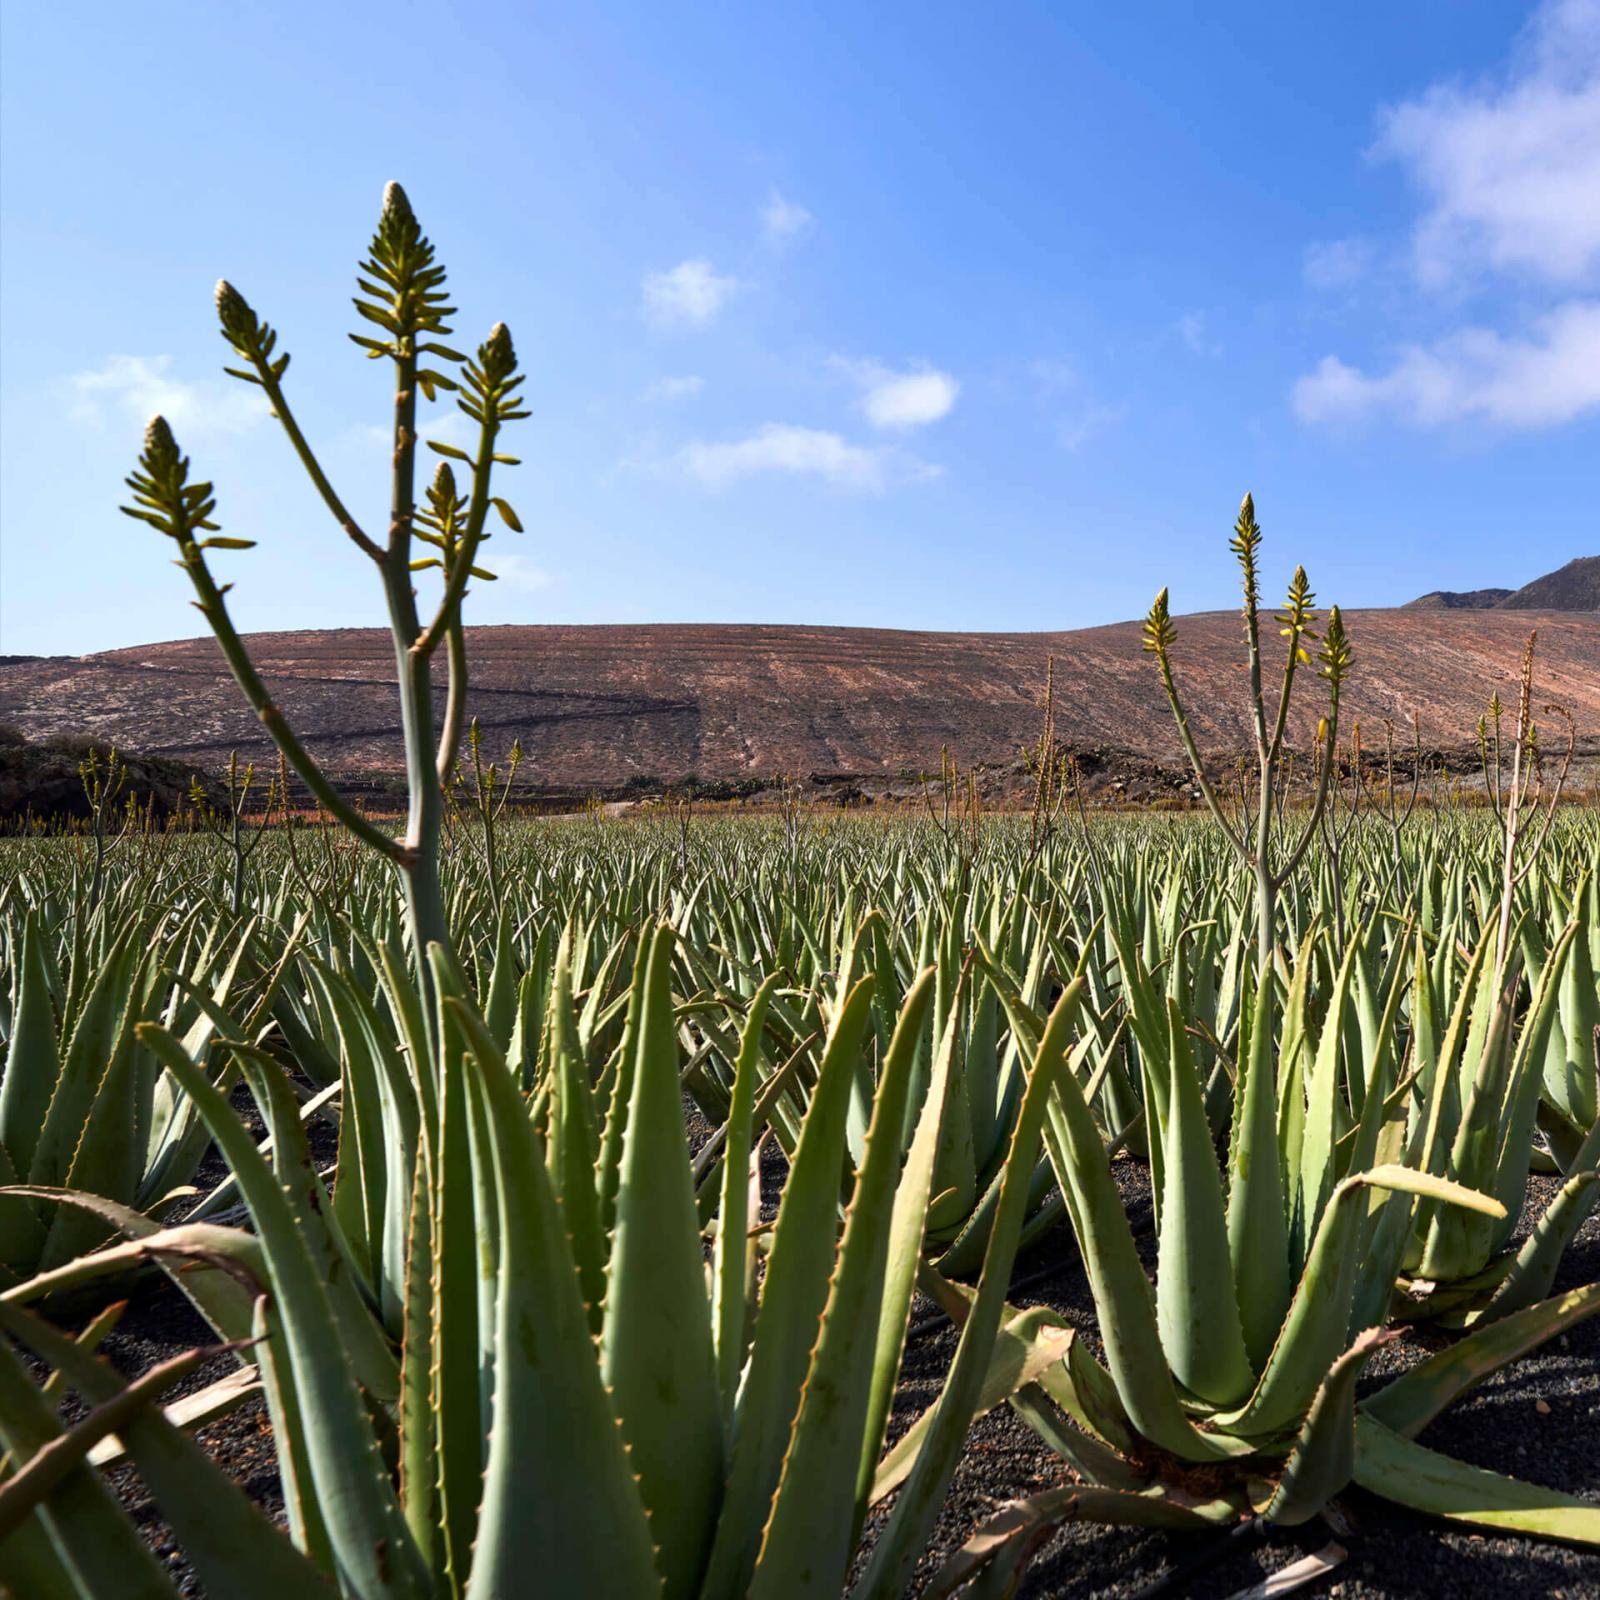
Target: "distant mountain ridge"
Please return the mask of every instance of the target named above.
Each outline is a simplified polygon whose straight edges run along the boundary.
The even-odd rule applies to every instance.
[[[1577,557],[1557,570],[1535,579],[1519,589],[1487,588],[1470,591],[1433,591],[1408,602],[1401,610],[1558,610],[1587,611],[1600,610],[1600,556]]]

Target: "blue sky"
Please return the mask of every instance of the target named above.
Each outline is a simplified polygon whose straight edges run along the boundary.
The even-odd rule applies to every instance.
[[[160,537],[116,512],[146,414],[162,408],[218,496],[226,529],[261,546],[220,560],[245,629],[351,625],[381,620],[369,565],[333,528],[253,394],[223,377],[210,289],[225,274],[282,333],[293,403],[348,500],[377,523],[385,503],[386,372],[349,345],[351,280],[388,178],[402,180],[451,273],[462,345],[503,317],[516,335],[532,407],[502,482],[528,532],[498,535],[468,611],[474,621],[780,621],[976,629],[1064,628],[1138,615],[1163,583],[1180,611],[1231,603],[1226,537],[1240,493],[1255,491],[1275,588],[1300,559],[1324,601],[1387,605],[1429,588],[1521,583],[1600,542],[1600,0],[1193,5],[276,4],[6,6],[0,48],[0,651],[72,653],[199,632]],[[423,431],[459,439],[447,402]]]

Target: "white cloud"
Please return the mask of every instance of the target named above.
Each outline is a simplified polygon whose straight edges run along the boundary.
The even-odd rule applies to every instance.
[[[764,240],[769,244],[782,245],[798,239],[810,230],[814,223],[813,215],[802,206],[790,201],[773,188],[761,214]]]
[[[1445,284],[1484,267],[1570,285],[1589,281],[1600,264],[1600,0],[1546,0],[1526,26],[1504,74],[1470,87],[1444,83],[1384,113],[1376,153],[1405,163],[1430,199],[1415,236],[1416,267],[1424,283]]]
[[[97,370],[74,374],[69,381],[73,415],[78,421],[97,426],[106,423],[108,410],[122,420],[142,425],[157,413],[165,417],[185,449],[194,441],[241,433],[268,417],[269,411],[261,389],[234,381],[204,380],[186,381],[171,375],[171,355],[145,357],[115,355]]]
[[[1600,408],[1600,301],[1573,300],[1537,320],[1532,338],[1507,338],[1490,329],[1468,327],[1428,346],[1409,345],[1389,371],[1371,376],[1331,355],[1294,385],[1293,407],[1300,419],[1315,423],[1356,421],[1384,414],[1417,426],[1428,427],[1475,421],[1508,428],[1538,428],[1567,422]]]
[[[1222,354],[1222,345],[1208,330],[1206,313],[1194,310],[1180,317],[1177,324],[1179,334],[1192,353],[1209,358]]]
[[[432,439],[462,449],[474,450],[478,442],[478,427],[451,405],[450,409],[435,409],[431,415],[425,410],[419,412],[418,433],[423,440]],[[383,429],[384,447],[389,448],[392,430]]]
[[[532,592],[539,592],[550,588],[555,580],[550,572],[532,563],[517,552],[503,548],[503,541],[496,537],[484,552],[484,564],[497,574],[498,581],[506,587]]]
[[[1364,276],[1373,262],[1373,248],[1369,241],[1361,238],[1346,238],[1312,243],[1304,253],[1303,272],[1306,283],[1313,289],[1327,291],[1348,287]]]
[[[652,320],[663,326],[707,326],[717,317],[727,300],[741,286],[737,278],[716,273],[709,261],[702,257],[683,261],[668,271],[645,274],[642,287],[645,310]]]
[[[655,402],[668,402],[695,397],[704,389],[704,379],[696,375],[662,377],[648,385],[644,392],[645,400]]]
[[[898,372],[875,361],[855,361],[836,356],[831,364],[847,374],[863,391],[859,406],[869,423],[877,429],[902,431],[931,424],[951,413],[962,386],[952,375],[926,365]]]
[[[719,491],[747,478],[769,474],[815,478],[837,489],[880,494],[897,479],[919,480],[939,476],[940,468],[886,449],[855,445],[836,433],[799,426],[769,423],[743,438],[729,441],[692,441],[673,456],[672,465],[705,488]]]
[[[1303,421],[1322,423],[1384,415],[1420,428],[1469,423],[1516,430],[1559,426],[1600,408],[1600,300],[1582,294],[1600,278],[1600,0],[1544,0],[1519,36],[1504,70],[1473,85],[1440,84],[1382,114],[1376,154],[1405,163],[1427,197],[1412,240],[1416,275],[1425,289],[1452,292],[1494,276],[1511,280],[1525,300],[1534,285],[1543,285],[1543,308],[1513,332],[1468,325],[1425,344],[1405,345],[1387,371],[1368,373],[1331,354],[1293,386],[1292,404]],[[1307,276],[1338,275],[1349,264],[1337,255],[1307,253]]]

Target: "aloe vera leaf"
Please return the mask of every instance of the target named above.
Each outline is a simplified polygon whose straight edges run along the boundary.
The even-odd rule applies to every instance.
[[[469,1572],[483,1488],[484,1457],[489,1423],[484,1395],[498,1363],[484,1359],[494,1343],[484,1323],[492,1314],[495,1265],[487,1246],[493,1223],[483,1199],[493,1182],[492,1156],[475,1145],[464,1061],[470,1047],[458,1008],[445,1002],[461,1000],[463,986],[437,949],[430,952],[439,1007],[437,1059],[440,1073],[439,1112],[431,1141],[428,1204],[432,1259],[429,1304],[430,1404],[439,1540],[435,1553],[453,1594],[461,1594]]]
[[[268,1130],[272,1170],[299,1217],[303,1237],[316,1261],[358,1382],[380,1403],[392,1403],[399,1394],[399,1363],[378,1319],[367,1285],[362,1281],[312,1158],[297,1103],[277,1063],[265,1053],[245,1044],[228,1045],[244,1077]]]
[[[862,1162],[846,1217],[833,1282],[749,1592],[753,1600],[810,1594],[832,1598],[839,1593],[854,1544],[857,1482],[864,1428],[870,1426],[878,1311],[886,1283],[901,1152],[901,1136],[914,1067],[933,999],[934,974],[925,972],[905,997],[880,1076]]]
[[[284,1337],[285,1352],[306,1426],[307,1456],[316,1497],[327,1524],[338,1580],[361,1597],[425,1595],[429,1582],[406,1526],[363,1407],[326,1282],[326,1266],[316,1258],[288,1194],[229,1105],[166,1030],[145,1023],[138,1033],[188,1091],[237,1177],[261,1239]]]
[[[626,1007],[621,1040],[614,1054],[615,1074],[611,1084],[607,1112],[601,1131],[601,1147],[596,1176],[602,1222],[607,1238],[611,1238],[614,1232],[616,1199],[619,1185],[628,1110],[633,1091],[632,1077],[637,1059],[637,1038],[645,997],[645,978],[653,940],[642,935],[637,940],[631,981],[625,995]]]
[[[331,1599],[333,1589],[311,1561],[299,1553],[208,1453],[151,1400],[117,1423],[116,1431],[202,1582],[213,1593],[239,1596],[239,1600],[276,1600],[287,1592]],[[112,1367],[19,1306],[0,1308],[0,1323],[64,1375],[67,1383],[95,1408],[115,1405],[130,1387]]]
[[[1158,1249],[1156,1316],[1163,1350],[1174,1377],[1195,1395],[1218,1407],[1234,1404],[1248,1394],[1257,1377],[1247,1356],[1229,1256],[1223,1191],[1196,1070],[1176,1001],[1169,998],[1172,1085],[1166,1125],[1166,1194]]]
[[[713,1249],[711,1298],[714,1340],[725,1427],[731,1427],[740,1373],[743,1367],[748,1309],[746,1297],[748,1236],[751,1223],[749,1204],[749,1172],[754,1134],[754,1111],[765,1024],[772,991],[781,979],[778,973],[769,974],[749,1003],[736,1062],[730,1113],[727,1121],[717,1233]]]
[[[605,1391],[569,1244],[541,1149],[520,1092],[493,1039],[467,1003],[454,995],[445,1001],[473,1042],[463,1060],[468,1092],[482,1108],[493,1157],[501,1246],[498,1269],[496,1386],[481,1507],[466,1600],[487,1600],[521,1591],[532,1575],[553,1594],[659,1595],[661,1589],[648,1522],[613,1407]]]
[[[1367,1201],[1366,1190],[1375,1187],[1496,1214],[1500,1208],[1495,1200],[1445,1179],[1397,1165],[1387,1165],[1351,1175],[1336,1186],[1325,1209],[1302,1278],[1254,1394],[1240,1410],[1217,1417],[1217,1426],[1248,1437],[1264,1437],[1299,1423],[1346,1340]]]
[[[1049,1307],[1014,1311],[997,1329],[992,1352],[981,1379],[972,1414],[973,1420],[999,1405],[1023,1387],[1034,1383],[1065,1359],[1075,1334]],[[879,1462],[871,1487],[870,1503],[877,1504],[909,1477],[939,1411],[937,1401],[926,1409]]]
[[[607,1249],[595,1179],[600,1140],[595,1123],[593,1092],[578,1036],[572,987],[570,939],[564,934],[555,959],[547,1011],[548,1064],[546,1070],[551,1095],[547,1140],[547,1160],[570,1238],[593,1331],[601,1333]]]
[[[1352,939],[1335,979],[1312,1063],[1299,1172],[1301,1220],[1306,1244],[1314,1237],[1324,1206],[1338,1176],[1334,1169],[1334,1149],[1340,1132],[1336,1120],[1339,1092],[1340,1052],[1353,973],[1360,943]]]
[[[1502,1319],[1480,1326],[1459,1341],[1408,1370],[1362,1403],[1362,1411],[1397,1433],[1412,1437],[1451,1403],[1511,1362],[1600,1311],[1600,1283],[1594,1283],[1508,1314]]]
[[[1578,925],[1574,920],[1562,931],[1536,984],[1531,1005],[1522,1020],[1511,1063],[1510,1078],[1497,1128],[1491,1129],[1492,1143],[1490,1152],[1492,1191],[1507,1209],[1507,1222],[1502,1235],[1493,1238],[1492,1249],[1501,1248],[1522,1210],[1526,1194],[1530,1150],[1542,1086],[1541,1066],[1549,1039],[1558,1031],[1560,975],[1567,969],[1580,946]]]
[[[34,1186],[18,1186],[17,1194],[92,1210],[105,1224],[124,1235],[124,1241],[89,1253],[8,1289],[0,1299],[21,1304],[153,1261],[163,1266],[169,1277],[224,1340],[235,1341],[250,1338],[254,1294],[229,1270],[215,1270],[220,1263],[227,1262],[247,1278],[265,1284],[268,1272],[258,1239],[242,1230],[192,1222],[168,1228],[117,1203],[75,1191]]]
[[[4,1147],[19,1178],[30,1178],[41,1129],[60,1075],[55,1010],[43,954],[44,937],[35,912],[24,917],[16,1005],[5,1057],[5,1072],[0,1078],[0,1146]]]
[[[838,1195],[854,1066],[871,1019],[872,978],[860,979],[838,1011],[781,1200],[745,1378],[739,1398],[727,1483],[703,1591],[707,1599],[744,1594],[782,1468],[783,1455],[818,1331],[836,1255]]]
[[[126,946],[106,959],[87,991],[61,1059],[61,1068],[41,1128],[28,1176],[32,1182],[50,1185],[64,1183],[102,1086],[117,1054],[125,1049],[134,998],[134,970],[139,953]]]
[[[1102,1143],[1076,1080],[1063,1073],[1050,1101],[1043,1137],[1071,1216],[1105,1338],[1107,1363],[1128,1416],[1141,1435],[1171,1452],[1193,1460],[1215,1460],[1238,1452],[1233,1446],[1198,1432],[1183,1412],[1160,1339],[1151,1287],[1144,1273]]]
[[[704,1569],[723,1479],[724,1432],[700,1236],[684,1126],[670,985],[674,932],[664,925],[655,932],[645,977],[626,1138],[621,1164],[601,1345],[601,1373],[617,1409],[647,1511],[667,1598],[695,1593]]]
[[[900,1595],[946,1491],[977,1402],[1004,1311],[1005,1292],[1022,1226],[1028,1181],[1053,1084],[1064,1076],[1068,1031],[1081,1002],[1085,981],[1081,976],[1067,986],[1054,1009],[1034,1059],[1008,1156],[1009,1182],[1002,1194],[983,1274],[923,1446],[874,1549],[865,1572],[852,1592],[857,1600],[885,1600]]]
[[[33,1508],[32,1524],[42,1527],[55,1557],[71,1573],[78,1594],[98,1597],[114,1595],[132,1600],[175,1600],[176,1591],[148,1545],[123,1515],[113,1497],[91,1468],[81,1463],[72,1467],[52,1493]],[[0,1339],[0,1446],[19,1464],[34,1458],[35,1453],[63,1436],[52,1404],[41,1394],[8,1341]],[[0,1539],[0,1551],[11,1541]]]
[[[1373,1493],[1419,1511],[1488,1528],[1600,1547],[1600,1505],[1522,1480],[1459,1462],[1416,1443],[1363,1411],[1356,1418],[1355,1481]]]
[[[988,1570],[1003,1568],[1003,1586],[988,1592],[1003,1596],[1013,1593],[1019,1565],[1052,1529],[1067,1521],[1076,1520],[1197,1532],[1237,1517],[1237,1508],[1227,1502],[1206,1502],[1203,1510],[1183,1503],[1162,1492],[1131,1493],[1102,1487],[1070,1485],[1006,1504],[945,1562],[922,1592],[925,1600],[941,1600],[982,1579]]]
[[[1123,1458],[1092,1433],[1068,1421],[1041,1382],[1036,1381],[1022,1387],[1008,1397],[1009,1406],[1067,1465],[1082,1481],[1116,1489],[1137,1490],[1147,1485],[1148,1475]],[[1052,1371],[1059,1374],[1061,1370],[1059,1363]]]
[[[45,1524],[34,1514],[0,1544],[0,1593],[28,1596],[30,1600],[82,1600],[84,1591],[72,1570],[53,1546]]]
[[[1137,1433],[1128,1417],[1111,1375],[1094,1357],[1080,1340],[1074,1340],[1063,1364],[1046,1372],[1040,1379],[1040,1387],[1082,1429],[1103,1441],[1120,1454],[1131,1455],[1138,1451]]]
[[[401,1386],[399,1409],[399,1492],[404,1513],[420,1556],[438,1579],[444,1576],[444,1550],[439,1528],[437,1475],[434,1464],[434,1413],[432,1394],[434,1312],[430,1131],[423,1130],[424,1157],[416,1162],[408,1213],[402,1289]]]
[[[1273,1057],[1276,981],[1270,972],[1261,976],[1248,1049],[1240,1059],[1241,1081],[1235,1086],[1236,1114],[1228,1151],[1227,1235],[1240,1320],[1250,1365],[1260,1372],[1291,1298],[1288,1222],[1284,1199],[1281,1157],[1277,1139],[1276,1082]]]
[[[508,1051],[517,1015],[519,971],[510,918],[502,907],[497,919],[493,954],[488,989],[482,1004],[482,1016],[496,1040]]]
[[[1354,1475],[1355,1386],[1364,1366],[1377,1349],[1398,1335],[1368,1329],[1333,1364],[1318,1389],[1263,1514],[1270,1521],[1286,1526],[1299,1526],[1319,1513],[1333,1497],[1346,1487]]]
[[[1479,1320],[1491,1322],[1532,1304],[1548,1294],[1566,1249],[1600,1197],[1600,1123],[1596,1124],[1580,1147],[1571,1167],[1572,1173],[1525,1240],[1513,1264]]]
[[[920,1044],[908,1099],[908,1113],[917,1094],[923,1095],[895,1197],[884,1286],[879,1306],[871,1391],[857,1468],[853,1536],[860,1539],[891,1414],[894,1390],[903,1357],[909,1315],[922,1256],[926,1216],[931,1196],[939,1127],[947,1101],[960,1012],[959,1004],[953,1006],[924,1072]]]

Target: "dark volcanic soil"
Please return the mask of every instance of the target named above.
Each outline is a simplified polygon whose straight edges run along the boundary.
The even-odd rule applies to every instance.
[[[1547,1543],[1452,1528],[1352,1488],[1339,1502],[1352,1527],[1346,1562],[1306,1593],[1391,1600],[1407,1597],[1550,1595],[1600,1597],[1600,1556]],[[1600,1500],[1600,1318],[1593,1318],[1511,1368],[1450,1409],[1421,1435],[1421,1442],[1474,1463]],[[1231,1547],[1226,1534],[1191,1536],[1070,1523],[1043,1548],[1018,1592],[1024,1597],[1134,1596],[1164,1581],[1168,1596],[1223,1600],[1330,1540],[1328,1531],[1316,1521],[1301,1531],[1275,1530],[1265,1546],[1206,1563]],[[917,1580],[924,1583],[1000,1502],[1066,1483],[1058,1458],[1004,1405],[974,1424]],[[1062,1312],[1099,1352],[1090,1295],[1069,1229],[1064,1226],[1017,1264],[1019,1276],[1053,1268],[1048,1278],[1013,1298],[1020,1305],[1047,1304]],[[893,1425],[898,1432],[932,1401],[955,1347],[955,1331],[948,1327],[907,1349]],[[1563,1261],[1556,1291],[1600,1279],[1600,1214],[1589,1218]],[[1438,1340],[1414,1333],[1377,1356],[1368,1372],[1394,1371],[1423,1358]],[[1144,1165],[1124,1160],[1115,1168],[1134,1219],[1147,1209],[1148,1181]],[[1553,1179],[1534,1177],[1523,1225],[1543,1210],[1556,1190]],[[1552,1408],[1547,1416],[1535,1408],[1540,1398]],[[1153,1235],[1141,1239],[1153,1254]]]

